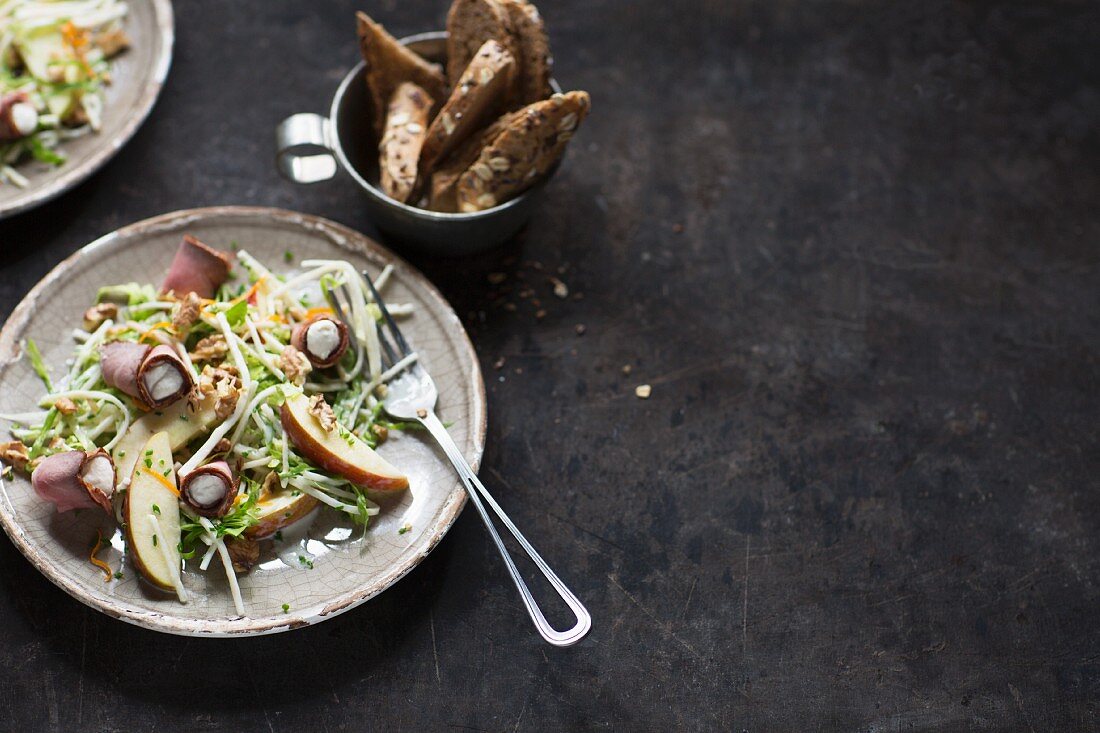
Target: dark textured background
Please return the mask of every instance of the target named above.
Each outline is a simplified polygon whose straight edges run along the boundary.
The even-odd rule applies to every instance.
[[[538,641],[476,516],[470,511],[419,569],[367,606],[318,626],[275,637],[228,641],[177,639],[121,625],[79,605],[39,576],[6,540],[0,541],[0,729],[73,731],[610,730],[1095,730],[1100,724],[1100,451],[1097,446],[1100,315],[1100,5],[1081,3],[916,2],[546,2],[541,9],[549,22],[562,85],[590,90],[595,103],[539,213],[513,245],[471,261],[413,259],[468,318],[489,381],[490,425],[483,477],[592,610],[596,626],[581,646],[559,651]],[[357,60],[350,2],[181,1],[176,58],[164,95],[146,126],[105,170],[59,201],[1,225],[3,314],[60,258],[115,227],[176,208],[237,202],[300,209],[373,232],[348,179],[301,189],[280,181],[272,165],[272,128],[287,113],[324,110],[343,72]],[[366,7],[399,35],[443,26],[444,0],[391,0]],[[544,276],[557,268],[580,300],[557,301]],[[536,288],[547,316],[516,295],[520,275]],[[654,385],[648,402],[632,395],[640,382]],[[488,285],[490,272],[509,273],[504,285]]]

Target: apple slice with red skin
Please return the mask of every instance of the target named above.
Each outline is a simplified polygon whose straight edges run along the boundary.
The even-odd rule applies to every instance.
[[[167,432],[162,431],[152,435],[143,447],[143,461],[135,464],[124,506],[129,557],[144,578],[158,588],[169,591],[174,589],[173,576],[179,572],[180,516],[169,436]],[[149,516],[155,516],[160,529],[159,533],[154,530]],[[170,567],[169,562],[175,563],[175,571]]]
[[[337,423],[333,430],[325,431],[317,417],[309,411],[309,398],[302,393],[287,397],[280,411],[280,417],[284,430],[300,453],[318,466],[341,476],[354,484],[378,491],[397,491],[407,489],[409,485],[408,478],[380,456],[362,440]]]

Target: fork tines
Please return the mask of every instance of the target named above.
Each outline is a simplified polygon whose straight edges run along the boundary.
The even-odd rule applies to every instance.
[[[326,300],[336,316],[347,328],[350,341],[350,346],[355,349],[359,348],[358,340],[356,334],[354,324],[347,311],[351,309],[352,297],[350,291],[345,283],[340,283],[337,287],[335,291],[325,289],[324,293]],[[342,297],[347,304],[346,308],[337,296],[337,292]]]
[[[400,351],[400,357],[386,334],[386,328],[378,328],[379,340],[383,350],[390,363],[391,367],[413,352],[394,319],[390,313],[367,271],[363,270],[362,274],[367,284],[372,296],[382,315],[383,319]]]

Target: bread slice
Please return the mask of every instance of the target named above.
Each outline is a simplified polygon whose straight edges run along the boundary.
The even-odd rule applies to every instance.
[[[485,42],[466,68],[441,111],[428,128],[427,136],[420,154],[419,168],[423,175],[430,174],[435,165],[474,133],[500,114],[511,97],[515,77],[516,65],[513,55],[497,41],[490,39]]]
[[[479,157],[481,153],[515,118],[517,111],[503,116],[484,129],[471,136],[450,155],[442,163],[431,175],[429,206],[431,210],[443,212],[457,212],[456,187],[459,179]]]
[[[388,103],[398,85],[409,80],[420,87],[435,101],[446,98],[446,82],[440,66],[427,61],[401,44],[380,25],[363,12],[357,12],[357,21],[360,49],[366,64],[366,77],[372,103],[373,124],[376,133],[381,134],[383,128]]]
[[[589,95],[581,90],[562,95],[556,94],[549,99],[531,104],[518,111],[501,132],[483,149],[478,158],[460,177],[456,186],[456,201],[459,212],[473,212],[491,208],[530,187],[560,159],[567,143],[591,107]]]
[[[447,55],[447,78],[455,85],[471,61],[486,40],[496,40],[515,57],[517,51],[508,12],[499,0],[454,0],[448,13],[446,25],[448,36],[446,45]]]
[[[542,19],[536,6],[526,0],[500,0],[508,13],[518,52],[519,75],[517,80],[514,106],[518,107],[548,98],[551,94],[552,61],[548,36]]]
[[[398,86],[389,100],[382,139],[379,145],[380,158],[379,162],[381,186],[385,194],[402,203],[407,202],[416,182],[418,168],[417,163],[427,133],[429,116],[434,101],[422,88],[411,82],[403,82]]]

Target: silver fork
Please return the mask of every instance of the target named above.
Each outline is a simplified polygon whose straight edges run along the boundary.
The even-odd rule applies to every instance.
[[[471,500],[486,526],[520,594],[526,608],[540,635],[554,646],[569,646],[581,640],[591,628],[591,616],[585,607],[560,579],[518,529],[480,481],[465,459],[434,411],[438,395],[434,382],[419,362],[414,362],[389,382],[383,405],[387,413],[400,420],[420,422],[436,440],[458,473]],[[576,617],[576,625],[560,632],[551,626],[533,596],[501,538],[485,505],[491,509],[546,578]],[[390,368],[413,352],[385,305],[368,274],[364,270],[363,275],[393,339],[392,344],[383,327],[379,329],[379,339]],[[347,316],[335,297],[329,300],[338,317],[347,322]],[[345,291],[342,295],[347,298],[349,294]]]

